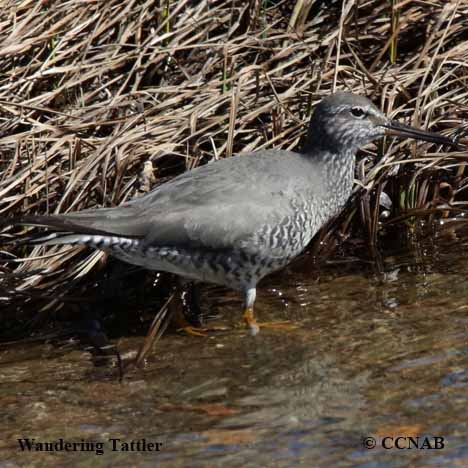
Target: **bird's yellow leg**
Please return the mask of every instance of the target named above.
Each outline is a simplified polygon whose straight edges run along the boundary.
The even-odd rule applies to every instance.
[[[191,336],[202,337],[206,337],[207,335],[206,330],[202,328],[195,327],[187,323],[186,325],[178,324],[176,326],[175,330],[177,333],[186,334]],[[174,322],[173,325],[175,325]]]
[[[253,308],[246,308],[243,313],[243,317],[246,324],[250,330],[252,335],[256,335],[260,330],[261,328],[265,328],[281,330],[290,330],[297,329],[297,325],[294,324],[289,321],[267,322],[257,322],[254,316]]]
[[[186,284],[188,282],[180,281],[178,287],[181,293],[177,295],[178,300],[178,304],[172,315],[171,323],[177,332],[199,337],[207,337],[210,332],[214,332],[225,331],[227,327],[212,325],[209,327],[203,327],[200,325],[194,325],[186,316],[184,312],[184,307],[190,307],[190,309],[195,308],[195,312],[199,309],[198,302],[198,294],[192,290],[193,288],[187,291]],[[182,295],[186,293],[189,292],[190,296]]]
[[[172,326],[175,328],[178,333],[182,333],[193,336],[202,337],[206,337],[208,330],[204,328],[191,325],[185,317],[181,309],[179,309],[173,316],[171,322]]]
[[[285,330],[285,331],[297,329],[298,325],[295,324],[288,320],[284,320],[286,321],[268,322],[259,322],[258,324],[259,328],[265,328],[281,330]]]
[[[245,307],[243,315],[244,320],[250,331],[252,335],[257,335],[261,328],[266,328],[282,330],[290,330],[295,329],[298,327],[289,321],[269,322],[262,322],[258,323],[254,316],[254,310],[253,306],[255,301],[256,292],[254,288],[245,291]]]
[[[199,327],[193,326],[185,317],[183,311],[183,307],[182,302],[178,296],[175,301],[171,301],[169,306],[172,310],[171,311],[171,327],[180,333],[184,333],[192,336],[203,337],[207,336],[206,329]]]
[[[191,336],[202,337],[206,337],[207,335],[205,329],[202,329],[189,325],[175,329],[179,333],[183,333]]]
[[[255,319],[254,314],[254,306],[256,295],[256,287],[252,287],[244,290],[244,298],[245,306],[243,316],[244,320],[250,331],[251,335],[256,335],[259,331],[259,327]]]
[[[244,311],[243,316],[244,320],[250,331],[252,335],[256,335],[259,331],[259,326],[256,321],[254,315],[253,311],[253,307],[246,307]]]

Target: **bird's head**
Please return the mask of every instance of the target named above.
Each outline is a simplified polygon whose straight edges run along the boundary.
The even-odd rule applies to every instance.
[[[427,141],[442,144],[458,145],[455,141],[441,135],[407,126],[391,120],[384,114],[367,98],[347,92],[338,92],[325,98],[316,106],[310,122],[307,140],[304,150],[305,154],[313,151],[317,148],[340,153],[354,153],[362,146],[385,135],[390,135]]]

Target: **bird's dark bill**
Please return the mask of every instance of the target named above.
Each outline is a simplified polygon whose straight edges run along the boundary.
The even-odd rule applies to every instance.
[[[445,144],[458,147],[459,143],[454,139],[435,133],[420,129],[414,128],[398,122],[391,122],[383,125],[386,130],[386,134],[400,137],[405,138],[411,138],[439,144]]]

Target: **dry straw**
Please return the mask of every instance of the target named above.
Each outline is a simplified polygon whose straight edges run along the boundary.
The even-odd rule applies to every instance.
[[[0,11],[0,217],[31,213],[62,213],[92,207],[118,205],[172,176],[212,159],[264,148],[297,148],[313,105],[335,89],[346,89],[369,96],[391,116],[450,136],[454,135],[467,117],[468,75],[468,4],[467,0],[399,1],[369,1],[190,0],[2,1]],[[365,154],[378,154],[376,165],[363,158],[358,168],[356,195],[340,220],[321,233],[321,241],[333,238],[333,233],[362,235],[374,249],[380,223],[378,197],[383,190],[394,201],[391,222],[412,223],[417,217],[453,216],[466,206],[465,152],[422,151],[421,144],[391,141],[368,149]],[[86,280],[102,267],[105,255],[79,247],[27,248],[3,248],[0,284],[4,316],[12,317],[20,310],[33,310],[39,289],[50,295],[40,298],[44,314],[64,302],[51,292]],[[311,250],[317,255],[326,242],[316,242]],[[18,233],[6,228],[3,239]]]

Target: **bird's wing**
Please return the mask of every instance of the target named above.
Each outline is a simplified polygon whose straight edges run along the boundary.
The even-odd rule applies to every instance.
[[[268,226],[273,227],[279,224],[288,216],[293,216],[295,207],[291,203],[292,194],[298,181],[287,175],[291,159],[300,157],[295,154],[284,152],[265,152],[231,158],[204,166],[186,173],[161,187],[133,204],[141,206],[141,215],[147,217],[149,229],[144,239],[147,245],[163,246],[168,245],[195,248],[223,249],[235,247],[258,252],[261,237]]]
[[[115,208],[87,210],[75,213],[50,217],[41,217],[39,224],[73,232],[105,233],[115,235],[141,238],[148,246],[177,246],[189,248],[215,249],[238,248],[258,252],[266,228],[278,225],[298,210],[290,201],[298,196],[296,185],[303,186],[300,179],[305,176],[298,166],[304,163],[297,154],[279,151],[265,151],[249,155],[234,157],[206,165],[185,173],[169,182],[158,187],[146,195]],[[296,158],[294,178],[288,170],[292,158]],[[310,180],[311,187],[321,187],[319,181]]]
[[[178,246],[188,248],[216,249],[224,249],[241,248],[245,250],[258,253],[261,247],[265,242],[264,238],[267,234],[267,230],[281,223],[284,219],[293,214],[293,210],[289,201],[281,193],[270,193],[268,197],[261,193],[248,190],[243,195],[248,195],[249,199],[234,197],[229,200],[221,200],[190,207],[183,206],[166,213],[158,223],[158,217],[153,215],[149,230],[145,238],[145,244],[149,246]]]

